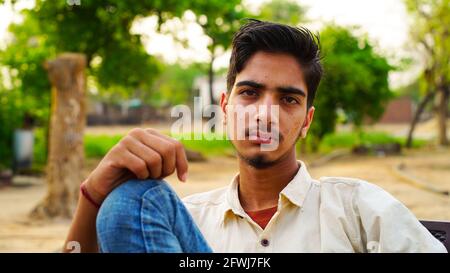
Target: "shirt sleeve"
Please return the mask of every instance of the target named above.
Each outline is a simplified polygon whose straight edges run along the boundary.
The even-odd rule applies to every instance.
[[[447,252],[443,244],[432,235],[403,204],[378,186],[365,182],[361,182],[355,190],[353,198],[353,206],[361,226],[361,235],[366,246],[367,252]]]

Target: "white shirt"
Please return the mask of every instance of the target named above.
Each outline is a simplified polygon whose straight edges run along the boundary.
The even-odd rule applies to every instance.
[[[379,187],[362,180],[339,177],[324,177],[317,180],[312,179],[303,162],[299,161],[301,165],[297,174],[281,192],[279,196],[278,209],[264,230],[247,215],[240,204],[238,196],[238,175],[236,175],[228,187],[184,197],[183,201],[207,241],[215,252],[383,252],[446,252],[444,245],[432,236],[428,231],[404,205]]]

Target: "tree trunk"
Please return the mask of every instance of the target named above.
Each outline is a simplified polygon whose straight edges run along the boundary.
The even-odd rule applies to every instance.
[[[449,92],[448,88],[443,87],[438,90],[438,92],[439,98],[437,107],[438,121],[438,141],[440,145],[446,146],[449,144],[447,136],[447,126],[448,108],[449,96]]]
[[[431,101],[435,94],[435,93],[431,91],[426,94],[426,95],[419,104],[417,109],[411,122],[406,143],[406,147],[410,148],[412,147],[413,137],[413,133],[417,124],[418,123],[423,112],[427,104]]]
[[[74,211],[79,191],[79,186],[82,180],[82,169],[84,161],[84,152],[83,139],[85,123],[85,100],[86,78],[85,74],[86,62],[86,58],[83,54],[66,53],[59,56],[55,59],[44,64],[48,72],[49,79],[52,85],[52,100],[50,121],[49,148],[47,166],[47,196],[36,207],[31,213],[31,217],[36,218],[71,217]]]

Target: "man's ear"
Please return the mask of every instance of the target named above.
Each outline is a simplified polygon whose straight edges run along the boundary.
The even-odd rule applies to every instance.
[[[228,96],[226,92],[222,92],[221,94],[220,105],[222,110],[223,116],[223,123],[226,124],[227,107],[228,101]]]
[[[313,107],[312,105],[309,109],[305,118],[304,124],[301,130],[300,134],[301,138],[305,138],[310,127],[312,123],[314,115],[315,109],[314,105]]]

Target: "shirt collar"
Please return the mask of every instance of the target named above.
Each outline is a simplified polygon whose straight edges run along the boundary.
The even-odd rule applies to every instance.
[[[287,201],[287,202],[299,207],[302,207],[307,194],[310,188],[312,183],[312,179],[303,161],[298,160],[300,167],[298,171],[294,177],[286,186],[280,193],[279,206]],[[240,203],[238,194],[238,190],[239,172],[233,178],[228,188],[226,193],[226,197],[223,204],[223,221],[233,214],[244,218],[246,214]]]

